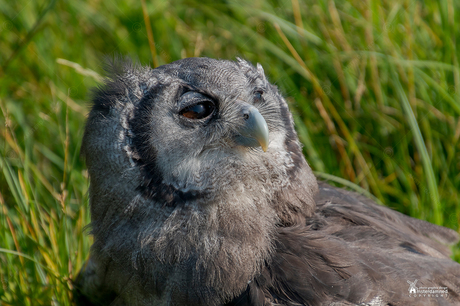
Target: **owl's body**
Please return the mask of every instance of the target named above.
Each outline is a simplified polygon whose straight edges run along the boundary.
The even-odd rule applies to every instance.
[[[90,187],[91,225],[94,240],[89,261],[76,280],[76,304],[129,305],[407,305],[455,304],[460,301],[460,265],[450,260],[448,248],[433,239],[448,244],[458,240],[454,231],[411,218],[378,205],[363,197],[317,182],[302,153],[287,105],[275,87],[266,80],[261,66],[254,67],[245,61],[221,61],[204,58],[189,58],[154,69],[136,67],[130,64],[114,64],[110,81],[95,92],[93,108],[89,116],[82,147],[87,163],[91,181]],[[415,298],[409,296],[408,283],[417,279],[420,287],[449,287],[446,296]]]

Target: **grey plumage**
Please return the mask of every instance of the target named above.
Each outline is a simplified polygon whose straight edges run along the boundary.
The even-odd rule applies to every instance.
[[[373,304],[378,305],[408,305],[413,302],[408,294],[408,280],[427,286],[444,286],[449,288],[449,296],[418,299],[417,304],[453,304],[460,301],[460,265],[449,259],[449,249],[441,243],[454,244],[459,237],[454,231],[408,217],[376,204],[364,197],[317,182],[303,155],[286,102],[275,87],[268,82],[260,65],[256,67],[241,59],[236,62],[191,57],[154,69],[139,67],[128,62],[115,62],[109,67],[109,80],[94,92],[93,105],[86,127],[82,149],[90,175],[91,233],[95,236],[90,258],[75,281],[75,301],[80,305],[335,305]]]

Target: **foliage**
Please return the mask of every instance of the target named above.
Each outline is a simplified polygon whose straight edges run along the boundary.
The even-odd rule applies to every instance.
[[[372,195],[378,201],[409,215],[458,230],[460,214],[458,202],[460,186],[460,79],[458,58],[460,2],[449,0],[311,1],[198,1],[194,0],[122,1],[0,1],[0,134],[0,278],[0,305],[70,305],[72,279],[88,255],[91,237],[84,232],[90,220],[87,203],[88,182],[84,162],[78,154],[88,107],[88,90],[100,81],[102,55],[123,54],[147,64],[164,64],[184,57],[201,56],[233,59],[238,56],[263,65],[270,80],[277,84],[290,102],[306,157],[320,178],[328,179]],[[455,259],[460,260],[459,247],[454,249]]]

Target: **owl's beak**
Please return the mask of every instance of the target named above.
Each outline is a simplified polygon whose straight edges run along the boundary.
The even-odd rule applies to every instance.
[[[257,109],[253,106],[246,103],[242,103],[241,114],[243,117],[245,123],[244,124],[239,131],[241,136],[236,140],[241,144],[247,147],[255,147],[260,146],[265,153],[267,151],[269,140],[268,126],[264,118]]]

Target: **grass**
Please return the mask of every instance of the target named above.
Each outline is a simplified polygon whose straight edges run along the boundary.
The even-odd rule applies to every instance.
[[[145,64],[160,65],[185,57],[204,56],[233,59],[237,56],[262,64],[270,80],[278,85],[289,101],[306,156],[317,176],[371,195],[378,201],[406,214],[458,230],[460,217],[460,78],[458,61],[460,36],[458,28],[460,3],[452,0],[310,1],[169,1],[13,1],[0,0],[0,173],[0,305],[69,305],[71,296],[71,281],[88,255],[92,237],[85,234],[85,227],[90,221],[87,203],[87,173],[79,151],[88,106],[87,91],[100,80],[102,55],[118,53],[130,56]],[[454,259],[460,260],[459,246],[454,248]]]

